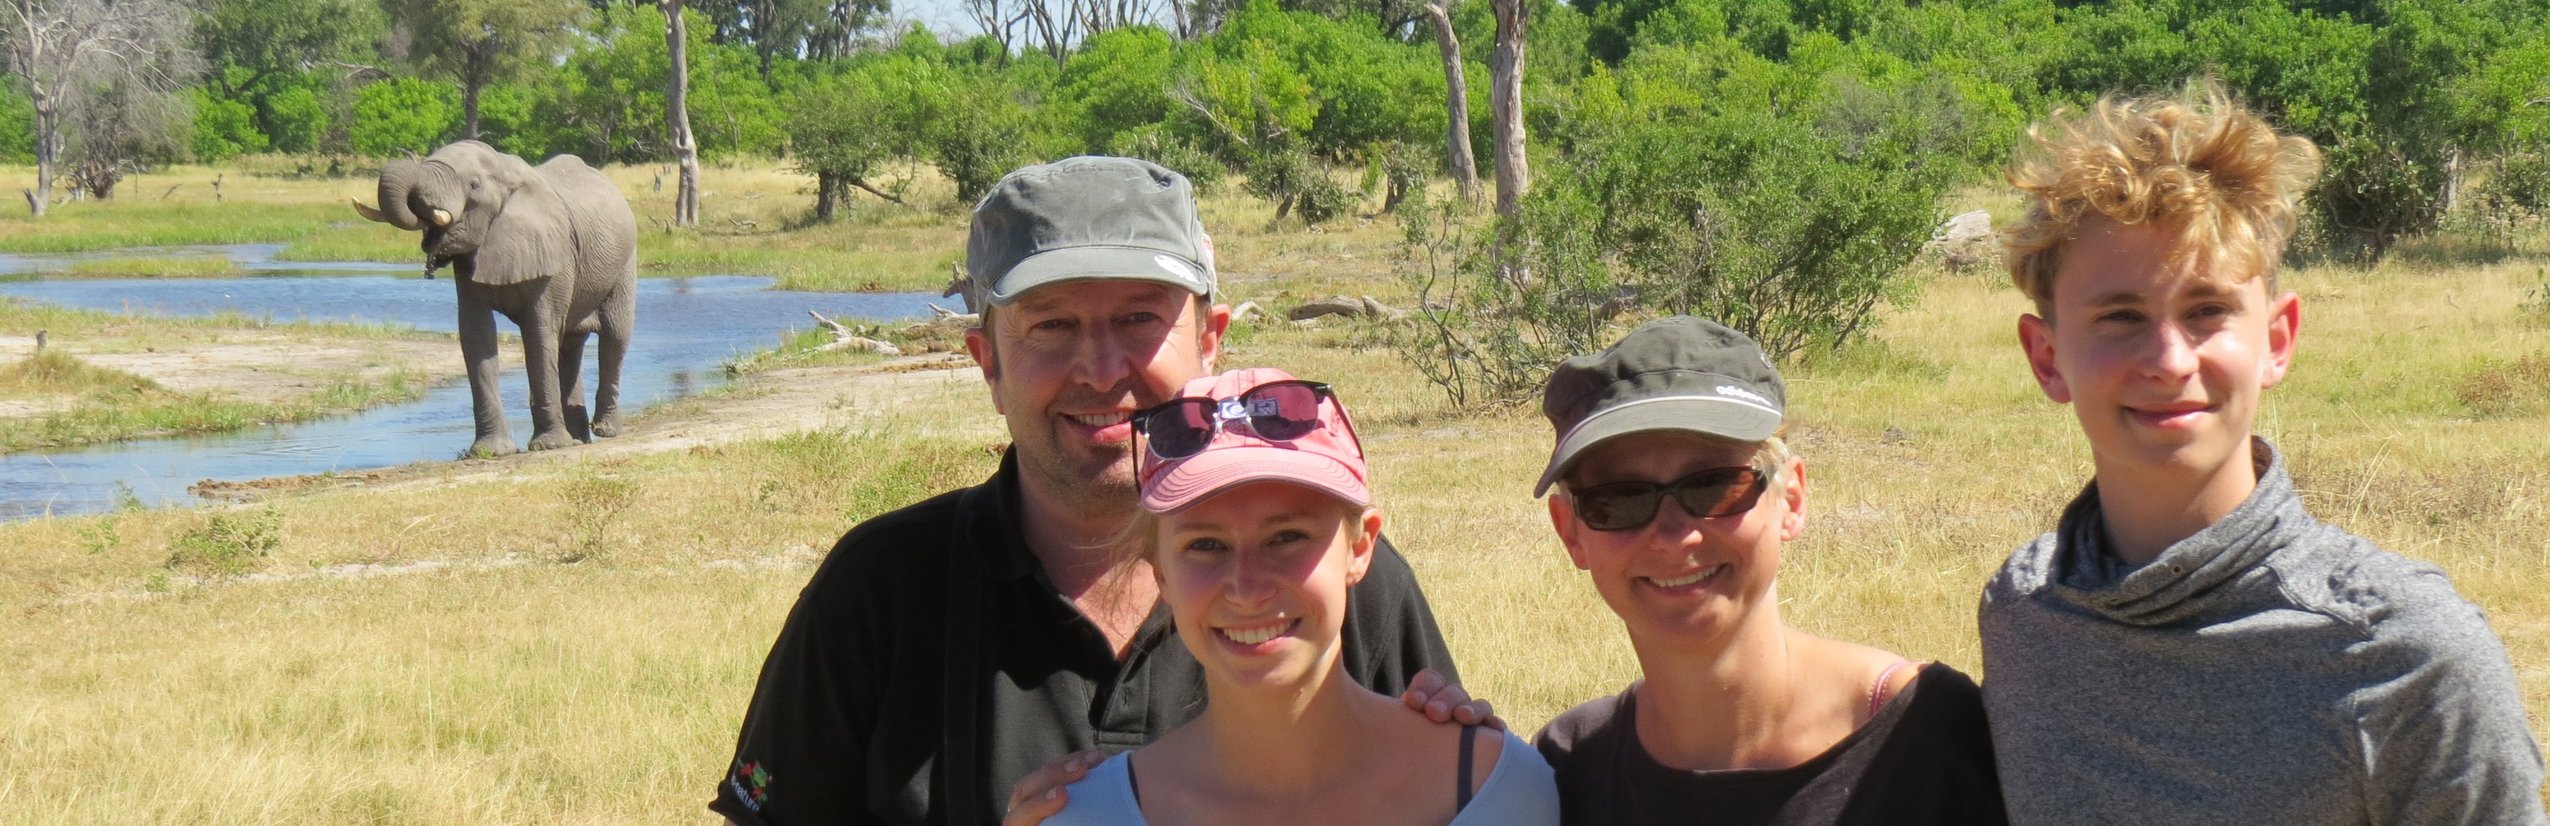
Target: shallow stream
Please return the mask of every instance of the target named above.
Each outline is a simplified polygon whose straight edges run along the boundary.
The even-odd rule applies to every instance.
[[[197,502],[187,487],[206,479],[229,481],[363,469],[454,457],[474,439],[467,383],[456,379],[410,402],[337,417],[212,435],[150,439],[72,449],[0,455],[0,520],[103,511],[131,498],[151,506]],[[227,255],[248,277],[215,279],[0,279],[0,294],[51,304],[138,314],[200,316],[231,312],[278,321],[353,321],[388,323],[447,333],[456,329],[455,297],[447,273],[431,281],[419,277],[420,265],[274,261],[279,244],[128,250],[70,255],[0,255],[0,276],[63,270],[66,260],[112,255],[162,257]],[[770,290],[768,277],[723,275],[640,279],[636,327],[623,370],[622,399],[624,414],[724,384],[723,362],[777,344],[788,330],[811,327],[810,308],[834,318],[876,321],[927,316],[931,294],[820,293]],[[519,344],[509,339],[500,352],[509,429],[518,446],[532,434]],[[590,389],[598,346],[587,345],[585,375]],[[498,317],[500,331],[515,332],[510,322]],[[462,358],[455,340],[450,358]]]

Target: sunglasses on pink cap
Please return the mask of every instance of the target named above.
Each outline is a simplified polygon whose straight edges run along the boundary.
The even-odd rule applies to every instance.
[[[1136,432],[1145,436],[1146,450],[1155,463],[1189,458],[1201,452],[1226,428],[1242,428],[1247,434],[1269,442],[1291,442],[1321,429],[1320,411],[1324,404],[1336,409],[1359,458],[1363,455],[1360,442],[1342,406],[1334,404],[1334,391],[1329,384],[1295,379],[1263,383],[1230,398],[1183,397],[1169,400],[1134,413],[1129,421]]]

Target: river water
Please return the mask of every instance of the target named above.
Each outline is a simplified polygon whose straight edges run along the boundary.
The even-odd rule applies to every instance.
[[[0,521],[107,510],[130,497],[148,506],[198,502],[186,489],[200,480],[235,480],[363,469],[454,457],[474,439],[467,383],[453,380],[413,402],[342,416],[222,434],[151,439],[72,449],[0,455]],[[141,314],[197,316],[231,312],[278,321],[352,321],[388,323],[441,332],[456,330],[457,312],[448,273],[430,281],[418,277],[420,264],[275,262],[279,244],[132,250],[59,256],[0,255],[0,273],[22,279],[0,281],[0,296],[75,307]],[[811,327],[810,309],[835,318],[876,321],[924,317],[935,295],[775,291],[768,277],[722,275],[640,279],[636,327],[624,365],[621,401],[624,414],[724,384],[726,360],[776,345],[788,331]],[[218,279],[27,279],[25,273],[61,271],[66,260],[108,254],[153,256],[226,255],[250,277]],[[499,352],[508,369],[500,383],[517,447],[532,434],[519,345],[509,340]],[[598,347],[588,344],[584,369],[589,393]],[[513,332],[512,324],[498,315],[499,330]]]

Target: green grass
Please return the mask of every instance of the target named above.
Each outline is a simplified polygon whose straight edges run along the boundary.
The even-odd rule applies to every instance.
[[[232,431],[255,425],[299,421],[419,398],[429,384],[403,368],[374,379],[342,375],[321,386],[316,392],[286,401],[269,403],[176,392],[140,376],[87,365],[56,349],[0,369],[0,396],[34,395],[70,398],[69,408],[29,417],[0,419],[0,453],[101,443],[159,436]]]
[[[243,272],[225,255],[193,255],[189,256],[118,256],[106,258],[72,261],[62,275],[76,277],[213,278],[239,276]]]

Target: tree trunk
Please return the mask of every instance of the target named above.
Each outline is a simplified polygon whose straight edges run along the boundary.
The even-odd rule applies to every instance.
[[[698,179],[699,169],[696,143],[687,109],[688,76],[686,50],[686,27],[682,13],[685,0],[659,0],[658,6],[666,15],[669,64],[668,92],[666,107],[670,140],[679,168],[679,180],[673,220],[675,226],[692,226],[698,221]]]
[[[1511,215],[1531,181],[1525,152],[1526,138],[1521,105],[1528,12],[1527,0],[1490,0],[1497,22],[1490,62],[1493,154],[1498,192],[1496,208],[1500,215]]]
[[[479,101],[481,88],[480,82],[473,76],[463,81],[464,128],[463,132],[465,138],[472,140],[480,139]]]
[[[59,150],[59,114],[50,100],[39,92],[35,101],[36,127],[34,152],[37,163],[37,179],[35,189],[29,198],[32,216],[42,218],[48,210],[56,173]]]
[[[1458,0],[1434,0],[1423,7],[1436,36],[1447,80],[1447,107],[1448,121],[1446,156],[1448,169],[1455,179],[1463,199],[1475,204],[1479,194],[1479,183],[1469,130],[1465,71],[1458,40],[1449,17],[1450,4]]]
[[[820,223],[828,223],[835,217],[842,194],[843,184],[835,174],[818,170],[816,174],[817,180],[817,201],[814,218]]]

